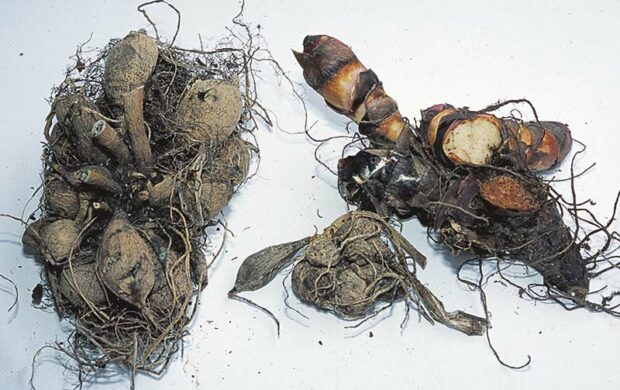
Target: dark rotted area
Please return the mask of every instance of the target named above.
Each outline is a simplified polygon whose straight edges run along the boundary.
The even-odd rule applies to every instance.
[[[345,200],[361,209],[376,212],[384,216],[396,216],[403,219],[415,216],[424,224],[432,228],[455,255],[465,250],[484,257],[497,257],[520,261],[537,270],[543,277],[545,284],[579,300],[584,299],[589,287],[589,279],[585,262],[576,244],[572,232],[563,221],[558,201],[550,196],[549,188],[538,176],[526,170],[512,172],[539,203],[539,207],[529,212],[501,209],[491,204],[481,196],[479,184],[504,172],[492,167],[460,167],[453,169],[435,158],[429,148],[420,147],[420,140],[412,136],[406,149],[377,152],[361,151],[340,161],[338,167],[340,192]],[[511,173],[510,166],[505,165],[501,169]]]

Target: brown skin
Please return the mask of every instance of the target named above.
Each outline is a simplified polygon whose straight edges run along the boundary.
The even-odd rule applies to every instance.
[[[131,148],[138,166],[146,173],[150,172],[154,166],[154,159],[144,123],[143,107],[144,101],[144,87],[139,87],[122,95],[123,108],[125,113],[125,122],[131,143]]]
[[[482,198],[491,204],[502,209],[524,212],[532,212],[540,208],[540,204],[520,180],[512,176],[503,175],[494,177],[487,181],[481,184],[480,189]]]
[[[347,116],[360,125],[360,131],[366,135],[394,142],[398,140],[405,127],[405,123],[395,101],[387,95],[376,75],[359,61],[353,51],[346,45],[335,38],[325,35],[315,35],[304,38],[304,52],[292,52],[303,69],[304,78],[308,84],[320,94],[331,108],[340,113]]]

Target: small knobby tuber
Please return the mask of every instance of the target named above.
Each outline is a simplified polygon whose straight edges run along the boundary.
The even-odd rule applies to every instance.
[[[398,109],[397,103],[390,97],[386,93],[376,74],[371,70],[366,68],[357,58],[351,48],[335,38],[325,35],[308,35],[303,42],[303,52],[292,51],[303,70],[304,78],[308,84],[320,94],[331,108],[358,123],[360,132],[376,140],[388,140],[393,142],[397,141],[405,127],[405,123]]]

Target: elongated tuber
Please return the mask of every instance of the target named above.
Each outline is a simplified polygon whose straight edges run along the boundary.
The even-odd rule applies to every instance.
[[[91,132],[93,141],[103,149],[107,153],[114,158],[119,164],[123,165],[128,163],[130,159],[130,153],[128,148],[117,131],[103,120],[99,120],[94,124]]]
[[[154,159],[149,139],[147,135],[144,120],[143,108],[144,102],[144,88],[141,86],[121,95],[125,115],[124,120],[131,143],[131,148],[138,166],[148,173],[154,168]]]
[[[386,93],[376,74],[371,70],[366,68],[357,58],[351,48],[335,38],[325,35],[306,36],[303,42],[303,52],[292,51],[303,70],[305,81],[322,96],[331,108],[358,123],[360,132],[370,137],[396,142],[405,127],[405,123],[398,109],[397,103],[390,97]]]
[[[67,178],[72,185],[79,188],[89,188],[95,190],[100,190],[114,194],[118,194],[122,192],[122,187],[114,178],[109,170],[101,166],[85,166],[67,175]]]

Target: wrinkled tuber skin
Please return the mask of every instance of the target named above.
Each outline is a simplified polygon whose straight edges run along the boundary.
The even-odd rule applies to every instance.
[[[40,231],[41,243],[41,247],[45,258],[49,263],[54,265],[63,264],[70,256],[75,247],[79,244],[79,229],[76,223],[72,220],[65,219],[61,219],[43,226]]]
[[[241,95],[238,86],[215,80],[197,80],[185,94],[182,99],[177,113],[178,117],[178,125],[190,141],[204,143],[223,143],[234,131],[242,113],[242,104]]]
[[[110,50],[106,58],[104,78],[103,83],[106,95],[109,99],[118,104],[122,103],[123,95],[137,88],[144,86],[150,77],[154,70],[157,62],[159,51],[156,41],[142,30],[140,31],[132,31],[125,37],[116,43]]]
[[[151,246],[129,222],[126,215],[121,212],[117,212],[104,232],[97,256],[97,273],[104,285],[120,298],[127,302],[140,308],[145,307],[146,299],[153,288],[156,280],[156,256]]]
[[[174,251],[166,248],[161,248],[158,255],[160,262],[154,269],[155,275],[155,283],[151,292],[146,300],[146,304],[153,312],[167,315],[171,315],[180,302],[189,299],[193,291],[192,286],[191,271],[189,261],[186,257],[182,257]]]
[[[415,216],[438,231],[443,242],[456,253],[467,249],[484,256],[506,256],[526,263],[540,272],[546,284],[574,297],[579,301],[585,298],[589,284],[584,261],[570,231],[563,222],[557,201],[552,200],[549,189],[533,173],[557,167],[570,151],[572,140],[569,128],[558,122],[525,122],[512,118],[499,118],[485,111],[478,112],[467,109],[458,109],[448,104],[440,104],[423,111],[420,128],[405,123],[399,130],[396,137],[385,136],[376,129],[368,134],[365,121],[361,121],[362,101],[371,96],[368,85],[378,78],[361,64],[351,49],[336,39],[321,34],[304,38],[304,53],[293,52],[304,71],[304,77],[308,84],[319,93],[334,110],[348,116],[360,124],[359,132],[369,136],[374,148],[364,150],[343,159],[338,163],[339,191],[345,200],[363,210],[374,211],[383,216],[395,215],[402,219]],[[494,166],[513,172],[515,177],[525,177],[526,184],[515,186],[511,180],[501,180],[492,186],[487,185],[481,193],[480,183],[490,180],[498,173]],[[523,199],[515,202],[507,201],[505,195],[518,188]],[[376,142],[375,133],[383,135],[383,142]],[[370,124],[382,128],[380,122]],[[366,73],[374,77],[360,77]]]
[[[106,304],[107,300],[107,296],[103,286],[100,282],[96,273],[96,264],[93,262],[90,263],[73,265],[65,267],[61,273],[60,278],[59,287],[63,295],[73,306],[87,310],[90,305],[100,306]]]
[[[440,300],[421,284],[407,262],[407,258],[411,258],[423,268],[427,260],[409,242],[377,214],[361,211],[354,211],[341,216],[320,234],[292,242],[268,247],[248,257],[240,267],[235,285],[228,295],[232,298],[238,298],[239,292],[255,290],[264,286],[272,280],[276,274],[294,261],[296,253],[304,247],[303,255],[292,269],[292,290],[302,301],[319,309],[328,311],[343,319],[360,319],[372,315],[379,302],[390,304],[399,300],[411,300],[412,295],[418,296],[416,302],[426,317],[470,335],[480,335],[486,331],[487,321],[460,311],[447,312]]]
[[[349,213],[337,220],[320,235],[315,237],[305,250],[302,259],[293,267],[292,286],[294,292],[302,301],[332,312],[341,318],[350,319],[362,318],[370,313],[378,301],[391,302],[403,298],[407,290],[407,275],[402,268],[397,255],[388,245],[390,241],[390,231],[380,219],[369,218],[361,214]]]

